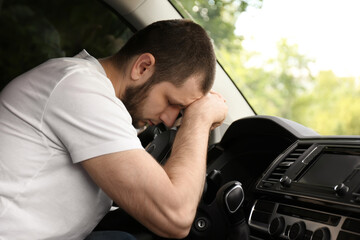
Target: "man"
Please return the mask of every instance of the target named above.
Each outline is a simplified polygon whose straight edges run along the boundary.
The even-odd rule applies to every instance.
[[[228,111],[222,96],[210,90],[214,80],[215,58],[211,43],[205,31],[197,24],[184,20],[170,20],[155,23],[136,33],[118,53],[108,58],[97,60],[84,51],[73,58],[52,59],[13,80],[0,94],[0,238],[11,239],[84,239],[108,211],[113,201],[153,232],[163,237],[182,238],[188,234],[202,193],[205,178],[207,142],[210,130],[222,123]],[[160,166],[141,146],[135,128],[161,123],[171,127],[182,109],[183,113],[182,124],[175,139],[171,155],[164,166]]]

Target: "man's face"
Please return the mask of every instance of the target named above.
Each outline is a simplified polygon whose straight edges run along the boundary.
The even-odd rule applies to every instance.
[[[192,103],[204,95],[200,90],[198,85],[200,76],[195,75],[190,77],[181,87],[177,87],[169,82],[161,82],[145,89],[143,86],[131,87],[127,88],[122,101],[131,115],[133,120],[133,124],[136,128],[140,128],[146,125],[155,125],[163,122],[167,127],[172,127],[180,111],[184,109]]]

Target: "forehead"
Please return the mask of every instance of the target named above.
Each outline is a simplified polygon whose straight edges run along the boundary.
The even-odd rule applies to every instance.
[[[202,76],[195,76],[197,75],[189,77],[182,86],[178,87],[169,82],[162,82],[163,86],[165,91],[165,94],[169,100],[170,103],[173,104],[181,105],[185,107],[189,105],[196,100],[204,96],[203,92],[200,89],[199,79]]]

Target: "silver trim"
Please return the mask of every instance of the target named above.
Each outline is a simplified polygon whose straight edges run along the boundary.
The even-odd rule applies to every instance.
[[[280,203],[274,202],[275,204],[273,211],[270,218],[269,224],[265,224],[260,222],[254,221],[252,219],[253,212],[255,211],[255,206],[259,200],[256,200],[251,210],[250,216],[248,221],[249,227],[257,229],[263,232],[268,232],[268,228],[270,224],[273,219],[280,216],[284,217],[285,221],[285,226],[290,226],[295,223],[299,221],[303,221],[306,225],[306,229],[313,232],[318,229],[325,227],[329,229],[330,233],[330,239],[335,240],[337,237],[340,231],[347,232],[355,235],[360,236],[358,233],[353,232],[342,229],[341,227],[346,219],[355,219],[355,218],[344,216],[338,214],[330,213],[329,212],[306,208],[298,206],[281,203],[281,205],[290,206],[306,210],[310,210],[310,211],[322,213],[340,217],[339,223],[335,226],[328,225],[324,223],[317,222],[292,216],[289,216],[277,213],[277,209]],[[287,239],[287,236],[284,231],[281,235],[281,237]],[[268,201],[271,202],[273,201]]]
[[[301,162],[306,165],[309,163],[305,163],[305,160],[311,155],[312,155],[313,152],[318,149],[319,146],[315,146],[313,150],[305,156],[303,160]]]
[[[244,198],[245,197],[243,197],[240,203],[236,208],[236,209],[232,211],[232,209],[231,211],[227,201],[225,200],[225,201],[226,206],[230,213],[234,213],[239,209],[242,204],[244,200]],[[230,193],[235,190],[235,189],[240,188],[243,195],[244,196],[244,193],[242,188],[241,185],[237,185],[235,186],[229,191],[228,192],[225,196],[225,198],[226,200],[227,199]]]

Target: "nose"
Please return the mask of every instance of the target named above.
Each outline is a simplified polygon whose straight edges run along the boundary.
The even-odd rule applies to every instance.
[[[176,119],[180,112],[180,109],[178,107],[174,106],[169,106],[161,113],[160,118],[160,119],[167,127],[171,127],[173,126]]]

